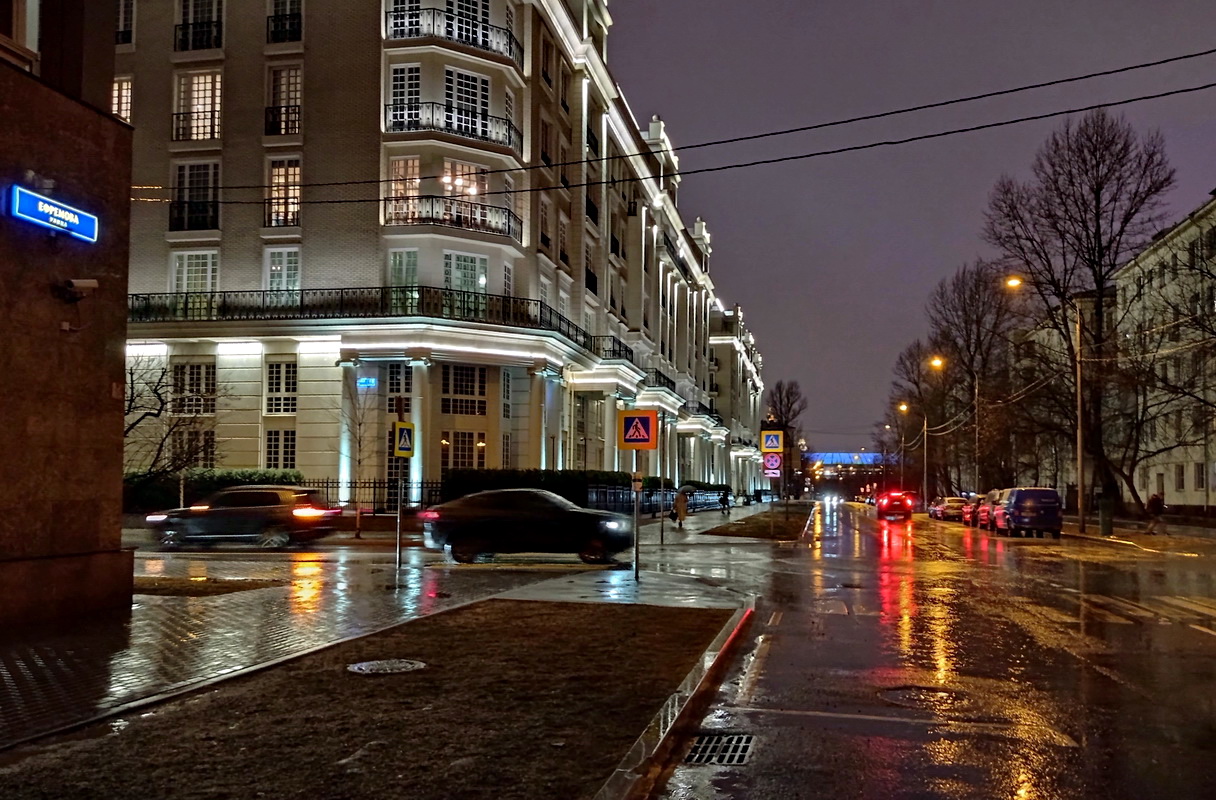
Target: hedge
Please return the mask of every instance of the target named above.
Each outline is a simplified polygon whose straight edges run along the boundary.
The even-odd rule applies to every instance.
[[[296,470],[250,469],[193,469],[185,471],[184,500],[187,505],[204,498],[222,489],[233,486],[254,484],[271,485],[295,485],[303,482],[303,474]],[[143,473],[128,473],[124,478],[123,506],[126,513],[137,513],[179,507],[179,480],[177,475],[167,475],[148,480]]]
[[[548,490],[581,506],[588,506],[588,486],[630,487],[632,478],[630,472],[585,470],[492,470],[460,469],[450,471],[444,479],[441,488],[441,495],[444,502],[476,492],[497,489],[528,488]],[[703,491],[732,492],[729,484],[713,484],[690,480],[682,483]],[[660,480],[656,475],[643,478],[643,490],[652,491],[659,489]],[[670,490],[677,488],[671,479],[663,478],[663,487]]]

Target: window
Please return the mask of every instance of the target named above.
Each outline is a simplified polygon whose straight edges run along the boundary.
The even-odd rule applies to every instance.
[[[181,24],[177,27],[174,48],[178,51],[185,51],[218,48],[222,46],[222,10],[223,0],[180,0]]]
[[[539,127],[539,135],[540,159],[547,166],[552,166],[552,159],[550,154],[551,140],[551,127],[548,121],[541,119]]]
[[[552,87],[552,79],[554,56],[554,44],[547,38],[542,39],[541,66],[541,76],[545,83]]]
[[[513,465],[513,459],[511,437],[511,433],[504,433],[502,436],[502,469],[511,469]]]
[[[455,431],[452,436],[452,454],[451,465],[453,469],[472,468],[474,464],[474,432]]]
[[[180,415],[214,415],[216,406],[216,364],[211,362],[185,362],[172,364],[172,413]]]
[[[478,468],[485,468],[485,434],[463,431],[441,431],[441,476],[445,476],[452,469],[472,469],[476,463]]]
[[[111,109],[113,114],[129,124],[131,120],[132,88],[132,78],[129,76],[115,77],[112,88]]]
[[[538,299],[540,303],[546,306],[550,306],[551,288],[551,281],[542,277],[539,282],[539,294]]]
[[[266,290],[273,292],[290,292],[293,298],[300,288],[300,247],[278,247],[265,250],[266,260]]]
[[[420,208],[418,199],[420,188],[419,160],[417,156],[391,157],[389,163],[389,193],[385,205],[385,224],[389,225],[408,224],[419,217]]]
[[[390,363],[388,367],[387,380],[387,394],[395,396],[412,394],[412,375],[413,369],[411,365],[402,363]]]
[[[445,195],[450,197],[464,195],[474,196],[485,193],[488,189],[487,167],[481,165],[445,159],[443,175],[441,180],[445,187]]]
[[[1194,489],[1197,491],[1203,491],[1207,489],[1206,463],[1197,461],[1194,465]]]
[[[216,291],[218,283],[218,251],[181,251],[173,253],[173,265],[171,279],[171,292],[182,293],[202,292],[204,293]]]
[[[170,205],[170,231],[193,230],[210,230],[219,228],[219,192],[220,166],[218,162],[195,162],[177,164],[174,174],[173,199]]]
[[[397,39],[421,36],[421,0],[392,0],[386,27],[386,38]]]
[[[397,249],[389,251],[389,285],[396,287],[406,286],[410,287],[417,286],[418,281],[417,277],[418,249]]]
[[[191,468],[212,469],[216,468],[216,447],[215,430],[206,430],[184,429],[174,431],[171,444],[177,462]]]
[[[559,315],[564,318],[569,319],[569,294],[564,290],[560,290],[558,296],[558,303],[557,310]]]
[[[541,247],[547,249],[551,246],[550,232],[551,216],[551,203],[546,199],[541,199],[539,207],[539,216],[538,220],[539,234],[539,239]]]
[[[281,135],[298,134],[300,130],[300,116],[302,76],[300,66],[284,66],[270,69],[268,76],[268,102],[265,131],[265,135]]]
[[[562,263],[569,264],[569,260],[567,247],[568,227],[568,220],[564,214],[559,217],[558,232],[558,245],[559,259]]]
[[[266,363],[266,414],[295,414],[297,410],[297,392],[298,388],[297,371],[297,364],[293,361],[280,361]]]
[[[476,467],[479,469],[486,469],[486,449],[487,445],[484,433],[478,433],[476,445]]]
[[[265,226],[270,227],[300,226],[301,176],[301,163],[299,158],[271,159],[269,166],[269,196],[266,201]]]
[[[219,69],[198,72],[180,73],[177,82],[176,111],[174,116],[173,139],[177,141],[219,139],[221,134],[221,91],[222,77]]]
[[[398,132],[419,129],[421,120],[420,85],[420,65],[395,64],[391,66],[389,86],[390,94],[385,124],[387,132]]]
[[[445,70],[445,128],[466,135],[484,139],[489,139],[489,109],[490,83],[488,78],[450,68]]]
[[[445,364],[442,369],[441,380],[441,413],[445,414],[487,416],[487,404],[485,399],[474,399],[486,397],[487,368],[470,366]]]
[[[267,21],[267,43],[277,43],[296,42],[302,40],[302,0],[273,0],[271,8],[271,14]]]
[[[503,294],[507,296],[513,296],[513,270],[512,265],[508,262],[504,262],[503,267]]]
[[[266,430],[265,465],[267,469],[296,469],[296,430],[286,429],[288,430]]]
[[[117,20],[115,41],[116,45],[133,44],[133,25],[135,0],[118,0]]]
[[[444,252],[444,284],[445,288],[474,293],[485,293],[487,282],[488,258],[469,254]]]
[[[501,371],[502,393],[502,415],[504,419],[511,419],[511,376],[507,369],[503,368]]]
[[[1175,464],[1175,490],[1179,492],[1185,491],[1185,464]]]
[[[583,326],[585,331],[590,335],[595,336],[595,324],[596,320],[593,308],[589,306],[584,309]]]

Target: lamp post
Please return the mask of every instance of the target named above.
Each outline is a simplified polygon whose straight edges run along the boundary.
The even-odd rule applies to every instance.
[[[1065,304],[1072,309],[1075,319],[1075,329],[1076,345],[1073,352],[1075,375],[1076,429],[1076,473],[1078,516],[1078,532],[1082,534],[1086,533],[1085,499],[1084,455],[1083,399],[1082,384],[1082,316],[1080,308],[1072,300],[1064,300]],[[1024,282],[1020,277],[1013,276],[1006,279],[1006,286],[1012,289],[1020,287]]]

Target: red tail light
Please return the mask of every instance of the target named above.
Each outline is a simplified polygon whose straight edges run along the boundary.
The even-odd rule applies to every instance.
[[[439,519],[439,512],[431,510],[427,510],[419,513],[418,516],[421,520],[431,522],[435,521]]]
[[[318,518],[327,514],[327,510],[317,508],[310,506],[300,506],[293,509],[293,515],[300,518]]]

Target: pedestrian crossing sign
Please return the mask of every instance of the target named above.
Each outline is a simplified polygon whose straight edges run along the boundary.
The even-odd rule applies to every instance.
[[[621,449],[634,450],[652,450],[658,448],[658,419],[656,410],[623,410],[618,412],[618,445]]]
[[[409,458],[414,456],[414,424],[407,422],[393,422],[393,456],[400,458]]]
[[[761,447],[761,453],[770,453],[774,452],[779,453],[784,451],[784,443],[783,445],[784,433],[781,431],[761,431],[762,438]]]

